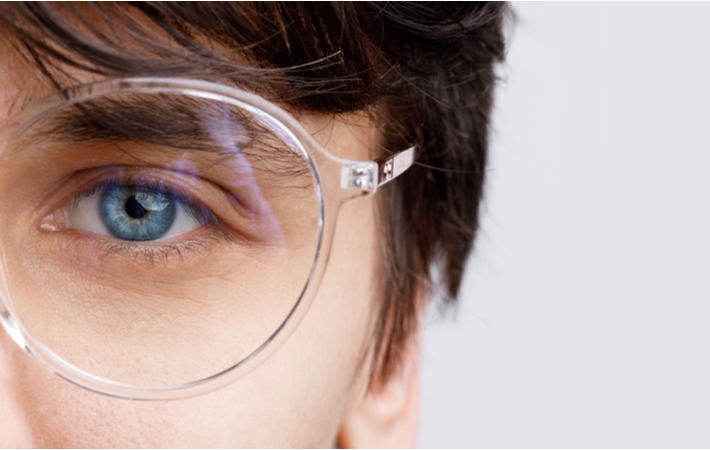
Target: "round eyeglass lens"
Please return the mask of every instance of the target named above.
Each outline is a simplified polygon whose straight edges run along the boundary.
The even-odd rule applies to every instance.
[[[289,317],[308,283],[317,256],[321,230],[321,200],[319,184],[308,153],[288,129],[270,115],[242,101],[199,92],[139,90],[115,92],[65,104],[38,115],[16,131],[0,154],[0,243],[9,306],[15,319],[34,342],[73,370],[125,385],[150,388],[182,385],[211,377],[237,365],[267,343]]]

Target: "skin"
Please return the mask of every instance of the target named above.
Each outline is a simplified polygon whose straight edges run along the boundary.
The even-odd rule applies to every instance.
[[[169,401],[135,401],[111,398],[84,390],[55,376],[21,350],[4,331],[0,331],[0,447],[332,447],[336,441],[341,447],[410,447],[415,445],[419,390],[419,348],[416,337],[408,348],[402,370],[387,382],[367,389],[367,376],[372,363],[369,351],[381,283],[378,273],[379,245],[375,197],[364,197],[345,203],[340,211],[329,266],[310,310],[295,332],[279,350],[251,373],[225,388],[195,398]],[[376,128],[363,114],[348,116],[326,117],[313,115],[299,118],[325,148],[336,155],[353,159],[370,159]],[[5,41],[0,46],[0,127],[30,98],[37,98],[50,91],[46,81],[14,54]],[[359,255],[354,264],[352,255]],[[92,77],[82,76],[84,82]]]

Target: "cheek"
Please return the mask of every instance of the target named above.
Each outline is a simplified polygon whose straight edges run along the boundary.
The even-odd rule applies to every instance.
[[[375,232],[374,199],[370,197],[346,203],[340,213],[336,235],[327,270],[315,300],[299,328],[279,352],[265,363],[265,369],[279,373],[261,386],[263,390],[276,393],[281,400],[288,398],[290,411],[282,417],[282,425],[297,440],[289,441],[288,446],[332,446],[347,405],[354,398],[363,394],[369,365],[368,352],[375,320],[379,247]],[[259,378],[258,370],[249,377]]]
[[[120,400],[94,394],[64,382],[20,354],[24,397],[38,444],[44,446],[76,447],[115,446],[229,447],[234,446],[263,447],[327,447],[333,445],[346,404],[363,393],[367,361],[366,355],[374,321],[377,266],[379,261],[379,244],[377,240],[373,196],[346,203],[341,209],[328,267],[317,296],[302,323],[281,349],[251,373],[226,388],[192,399],[163,402],[153,402]]]

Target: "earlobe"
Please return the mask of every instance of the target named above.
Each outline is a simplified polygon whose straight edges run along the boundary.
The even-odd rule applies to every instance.
[[[415,339],[416,343],[409,346],[400,370],[383,384],[371,387],[367,394],[347,411],[338,434],[338,447],[343,448],[413,448],[416,443],[419,411],[420,389],[420,353],[419,339]]]

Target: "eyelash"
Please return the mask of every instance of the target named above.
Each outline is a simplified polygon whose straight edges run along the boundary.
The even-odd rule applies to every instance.
[[[114,241],[107,237],[99,238],[97,246],[101,248],[103,257],[108,257],[114,255],[126,255],[135,261],[141,256],[151,265],[160,260],[166,265],[172,256],[176,256],[182,261],[183,254],[188,252],[203,256],[215,244],[234,241],[234,235],[228,231],[226,226],[212,212],[208,207],[194,197],[175,187],[154,179],[135,178],[125,179],[115,177],[101,180],[95,183],[89,188],[74,196],[71,201],[72,207],[86,199],[99,194],[106,189],[120,186],[135,187],[153,190],[171,196],[184,207],[186,212],[204,226],[211,228],[211,230],[185,241],[171,244],[161,244],[160,241],[150,244],[129,243],[121,241]],[[91,238],[96,240],[95,236]]]
[[[162,261],[165,266],[176,256],[182,261],[183,259],[183,253],[189,253],[199,256],[204,256],[211,248],[213,244],[220,244],[230,239],[220,231],[215,230],[177,244],[147,246],[139,244],[126,244],[122,242],[111,242],[102,239],[99,245],[102,247],[102,257],[106,258],[115,255],[127,256],[135,262],[142,257],[146,262],[152,266],[158,261]]]
[[[182,205],[186,207],[188,212],[197,220],[203,222],[215,221],[217,220],[208,208],[192,196],[185,193],[181,190],[156,180],[138,179],[132,178],[127,180],[123,180],[118,178],[109,178],[98,182],[91,186],[90,188],[75,196],[72,201],[75,204],[86,198],[96,195],[108,188],[123,186],[134,188],[142,188],[156,191],[170,196],[174,198]]]

